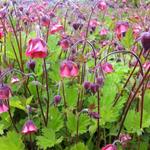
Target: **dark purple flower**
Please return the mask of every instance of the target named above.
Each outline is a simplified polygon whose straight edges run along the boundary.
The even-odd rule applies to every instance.
[[[90,88],[91,91],[94,95],[99,89],[99,85],[96,83],[91,83]]]
[[[95,119],[99,119],[100,118],[98,113],[96,112],[89,112],[89,114],[88,112],[89,116]]]
[[[141,42],[144,49],[146,51],[150,49],[150,32],[144,32],[141,36]]]
[[[83,86],[86,90],[90,89],[91,83],[89,81],[85,81],[83,84]]]
[[[55,97],[54,95],[54,104],[57,105],[59,104],[61,100],[61,96],[60,95],[56,95]]]
[[[11,90],[8,86],[4,84],[0,84],[0,99],[2,100],[9,99],[9,98],[11,94]]]
[[[99,77],[96,79],[96,83],[101,87],[103,86],[104,82],[104,81],[103,77]]]
[[[72,25],[74,29],[75,30],[79,30],[77,29],[81,30],[83,26],[83,24],[79,23],[73,23],[73,25]]]
[[[36,64],[34,60],[31,60],[27,62],[27,67],[33,71],[34,71],[35,67]]]

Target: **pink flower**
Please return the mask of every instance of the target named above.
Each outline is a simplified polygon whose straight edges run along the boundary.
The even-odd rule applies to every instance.
[[[0,39],[2,39],[4,35],[3,31],[1,29],[0,31]]]
[[[98,8],[103,11],[107,10],[107,5],[104,1],[100,1],[98,4]]]
[[[0,102],[0,114],[1,114],[8,111],[9,109],[7,105],[5,104],[4,103],[1,99]]]
[[[128,143],[131,139],[131,138],[129,134],[120,134],[119,137],[119,139],[123,147],[126,147]]]
[[[79,72],[79,68],[78,68],[77,64],[72,61],[63,61],[60,67],[60,76],[64,78],[65,76],[65,78],[76,77],[77,76]]]
[[[120,41],[121,39],[121,38],[125,36],[125,34],[127,31],[129,27],[129,26],[128,22],[118,22],[116,25],[115,30],[116,35]]]
[[[41,24],[44,26],[48,27],[50,23],[50,18],[47,16],[42,16],[41,20]]]
[[[19,78],[16,77],[12,77],[11,79],[11,83],[14,84],[20,81]]]
[[[127,3],[127,0],[122,0],[123,3]]]
[[[31,39],[29,40],[26,52],[26,56],[28,56],[32,58],[45,58],[47,55],[47,46],[45,42],[40,38],[33,38],[35,39]]]
[[[0,85],[0,99],[2,100],[9,99],[9,98],[11,95],[11,90],[7,85],[1,84]]]
[[[149,62],[145,62],[143,65],[143,67],[146,71],[147,70],[150,68],[150,60]]]
[[[113,68],[113,66],[109,63],[107,62],[101,65],[104,72],[106,73],[110,73],[114,71]]]
[[[37,132],[37,130],[38,130],[36,126],[33,122],[32,120],[27,120],[29,121],[26,121],[23,127],[21,132],[23,133],[21,134],[29,134]]]
[[[140,25],[137,25],[133,27],[133,32],[134,38],[138,38],[142,29]]]
[[[101,24],[95,19],[93,19],[94,20],[91,20],[89,25],[91,26],[89,27],[95,28],[99,25]]]
[[[106,145],[106,146],[101,149],[103,150],[117,150],[116,146],[112,144],[110,144]]]
[[[106,36],[108,34],[108,30],[106,29],[102,29],[100,32],[101,37],[102,36]]]
[[[67,50],[69,48],[70,44],[68,39],[64,39],[60,41],[60,45],[63,50]]]
[[[50,30],[50,34],[55,34],[55,33],[63,30],[63,26],[59,24],[56,24],[52,26]]]

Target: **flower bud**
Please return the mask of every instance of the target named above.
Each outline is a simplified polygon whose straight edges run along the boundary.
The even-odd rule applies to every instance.
[[[29,70],[30,68],[34,73],[35,66],[36,64],[34,60],[31,60],[27,62],[27,66]]]
[[[100,86],[98,87],[102,87],[104,83],[104,81],[103,77],[99,77],[96,79],[96,83]]]
[[[99,85],[96,83],[91,83],[90,88],[91,91],[94,95],[99,89]]]
[[[60,95],[56,95],[55,97],[54,95],[54,104],[57,105],[59,104],[61,100],[61,96]]]
[[[144,32],[141,36],[141,42],[144,49],[146,51],[150,49],[150,32]]]
[[[0,99],[2,100],[9,99],[9,98],[11,94],[11,90],[8,86],[4,84],[0,84]]]
[[[83,84],[83,86],[86,90],[90,89],[91,83],[89,81],[85,81]]]

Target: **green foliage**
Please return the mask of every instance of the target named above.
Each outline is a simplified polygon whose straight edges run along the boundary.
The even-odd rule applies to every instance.
[[[50,108],[50,118],[49,122],[48,127],[49,128],[56,132],[60,130],[64,125],[64,119],[62,115],[62,113],[60,113],[56,107],[52,107],[54,108]]]
[[[62,142],[63,138],[61,135],[61,137],[57,137],[55,131],[51,129],[47,128],[44,128],[42,131],[42,136],[37,136],[36,140],[37,138],[37,145],[42,149],[46,150],[48,148],[54,147],[56,145]]]
[[[25,148],[21,138],[21,135],[16,133],[17,132],[11,131],[13,132],[9,132],[8,131],[7,136],[4,136],[0,137],[0,149],[3,150],[24,150]]]
[[[69,150],[88,150],[87,145],[86,147],[83,143],[79,143],[75,145]]]
[[[70,112],[68,112],[67,117],[68,118],[67,122],[67,126],[69,130],[69,131],[73,137],[74,136],[76,135],[77,125],[77,117],[78,119],[77,115],[74,114]],[[90,120],[89,116],[88,116],[85,114],[81,114],[79,118],[79,129],[78,133],[81,134],[85,133],[89,130],[87,128],[90,124]]]
[[[29,106],[32,101],[33,97],[34,96],[30,96],[30,97],[26,99],[26,98],[14,96],[15,97],[11,97],[10,100],[10,106],[11,106],[15,108],[17,108],[21,110],[26,111],[26,107],[28,104]]]
[[[124,47],[129,50],[132,46],[134,42],[133,33],[133,32],[130,28],[126,33],[125,37],[123,38],[122,38],[121,42]]]

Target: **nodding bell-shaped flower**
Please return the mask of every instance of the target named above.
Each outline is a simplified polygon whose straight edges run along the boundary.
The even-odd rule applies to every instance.
[[[85,90],[89,90],[91,86],[91,83],[89,81],[85,81],[83,84],[83,86]]]
[[[116,146],[112,144],[109,144],[107,145],[100,150],[117,150],[117,147]]]
[[[61,64],[60,69],[60,76],[63,78],[69,78],[78,76],[79,70],[78,65],[72,61],[68,60],[65,61],[64,60]]]
[[[116,35],[119,40],[121,40],[121,38],[125,36],[126,33],[129,28],[129,26],[128,22],[119,22],[116,24],[115,31]]]
[[[102,10],[103,11],[107,10],[107,5],[105,1],[100,1],[98,4],[98,9]]]
[[[108,30],[104,28],[104,29],[101,30],[100,33],[101,36],[106,36],[108,34]]]
[[[27,62],[27,66],[29,70],[30,69],[34,72],[35,67],[36,63],[34,60],[30,60]]]
[[[26,52],[26,56],[30,57],[31,58],[45,58],[47,55],[47,46],[43,39],[36,37],[38,38],[34,38],[29,40]]]
[[[9,99],[9,98],[11,95],[11,89],[9,88],[10,87],[4,84],[0,84],[0,98],[1,100],[5,100]]]
[[[59,44],[63,50],[67,50],[69,48],[70,44],[69,40],[68,39],[64,39],[62,40],[61,40]]]
[[[96,112],[88,112],[88,113],[91,118],[98,119],[100,118],[99,114]]]
[[[0,100],[0,114],[1,114],[8,111],[9,109],[7,105],[8,104],[5,104],[3,100]]]
[[[33,122],[32,120],[27,120],[24,125],[21,132],[23,134],[31,134],[37,132],[37,130],[38,130],[36,126]]]
[[[12,77],[11,79],[11,83],[14,84],[20,81],[19,78],[16,77]]]
[[[49,33],[51,34],[55,34],[55,33],[63,30],[64,29],[62,25],[60,24],[56,24],[52,26]]]
[[[45,15],[43,16],[42,16],[41,20],[41,24],[46,27],[48,27],[50,24],[50,17],[49,17]]]
[[[140,37],[142,45],[144,49],[144,51],[150,50],[150,31],[148,32],[146,32],[142,33],[141,37]]]
[[[59,95],[55,95],[54,98],[54,104],[57,105],[59,104],[61,100],[61,96]]]
[[[79,30],[77,29],[81,30],[83,26],[83,24],[81,23],[73,23],[72,26],[74,29],[75,30]]]
[[[102,69],[105,73],[110,73],[114,71],[113,67],[110,63],[106,62],[107,63],[104,63],[101,65]]]
[[[128,134],[120,134],[119,137],[120,142],[124,148],[125,147],[126,147],[128,143],[131,139],[131,136]]]
[[[99,89],[99,84],[95,83],[91,83],[90,88],[91,91],[94,95]]]

